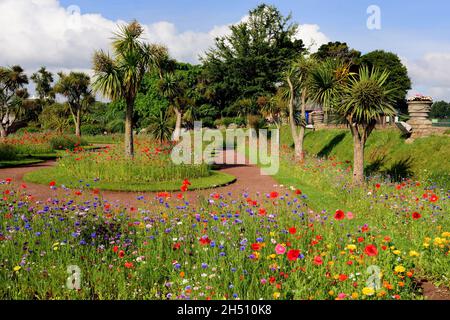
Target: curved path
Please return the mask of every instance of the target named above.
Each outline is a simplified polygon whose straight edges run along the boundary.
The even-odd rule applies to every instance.
[[[227,173],[236,177],[236,182],[226,186],[212,189],[189,191],[185,193],[186,199],[195,202],[198,198],[206,196],[216,192],[224,194],[228,193],[237,194],[241,194],[245,192],[253,196],[257,194],[265,194],[274,191],[280,191],[276,181],[271,176],[261,175],[260,169],[253,165],[243,164],[241,165],[222,165],[221,172]],[[27,187],[27,193],[40,200],[44,200],[55,196],[55,191],[45,185],[24,182],[23,178],[26,173],[56,165],[56,161],[51,160],[42,163],[18,167],[0,169],[0,180],[11,178],[14,185],[19,186],[24,183]],[[153,199],[156,194],[155,192],[130,192],[108,191],[102,191],[101,193],[104,199],[110,202],[119,202],[123,204],[133,205],[138,203],[142,204],[142,201],[137,200],[138,197],[144,195],[148,200]],[[233,150],[226,150],[225,153],[233,153],[236,160],[237,156]],[[224,155],[218,154],[216,160]]]

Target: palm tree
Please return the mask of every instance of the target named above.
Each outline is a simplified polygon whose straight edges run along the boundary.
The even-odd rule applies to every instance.
[[[170,120],[168,116],[167,115],[167,111],[165,110],[160,110],[158,115],[154,115],[150,118],[149,133],[156,139],[160,141],[160,143],[170,140],[171,135],[172,133],[172,129],[170,125]]]
[[[167,57],[167,49],[159,45],[145,43],[140,40],[144,30],[136,20],[127,25],[120,26],[119,31],[116,33],[112,43],[114,58],[103,51],[96,51],[93,60],[93,67],[95,74],[95,78],[93,86],[95,91],[100,93],[112,100],[124,100],[126,104],[125,121],[125,153],[129,158],[134,158],[133,123],[134,103],[145,74],[151,67],[155,65],[155,61],[159,61],[159,57]]]
[[[296,160],[303,161],[304,159],[303,144],[306,125],[306,106],[309,96],[309,89],[308,84],[310,72],[316,64],[316,61],[312,58],[301,57],[293,63],[290,69],[286,73],[286,81],[288,85],[288,91],[285,92],[285,96],[288,98],[289,120],[291,130],[291,134],[294,141],[295,153]],[[298,133],[297,129],[297,122],[295,118],[295,102],[300,98],[301,111],[300,130]],[[296,96],[300,93],[300,97]]]
[[[388,89],[386,85],[386,81],[389,75],[388,71],[381,71],[376,68],[370,71],[366,66],[361,67],[358,74],[353,74],[349,72],[349,65],[337,62],[326,62],[312,72],[310,84],[310,91],[312,92],[313,100],[326,106],[333,109],[335,112],[345,119],[351,131],[354,143],[353,184],[360,185],[364,183],[364,151],[367,140],[374,129],[377,121],[383,116],[395,114],[395,110],[392,104],[394,100],[392,89]]]
[[[176,117],[176,123],[175,130],[173,136],[173,141],[179,141],[181,133],[181,128],[183,113],[183,107],[184,87],[182,82],[180,78],[173,73],[164,74],[158,85],[161,92],[163,96],[169,100],[170,107],[174,110]]]
[[[24,85],[28,83],[28,78],[22,67],[17,65],[10,67],[0,67],[0,135],[3,139],[7,136],[9,128],[12,126],[21,110],[23,100],[28,96],[26,89],[23,89]]]
[[[365,180],[364,173],[364,151],[367,140],[374,129],[377,121],[386,116],[394,116],[396,112],[393,103],[395,100],[395,93],[393,89],[388,89],[386,80],[389,78],[389,72],[380,70],[376,68],[369,71],[368,67],[362,67],[359,71],[359,76],[351,76],[348,86],[344,87],[342,102],[337,106],[336,111],[346,119],[351,131],[353,137],[354,147],[353,181],[355,185],[359,185],[363,184]]]
[[[62,95],[67,99],[67,103],[75,126],[75,133],[77,137],[81,137],[81,116],[82,112],[90,107],[95,102],[96,101],[89,88],[90,82],[90,78],[87,74],[78,72],[72,72],[67,75],[61,72],[59,74],[59,79],[54,88],[55,92]]]

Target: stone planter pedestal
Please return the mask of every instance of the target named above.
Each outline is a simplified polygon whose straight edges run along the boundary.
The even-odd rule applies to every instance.
[[[411,118],[407,122],[412,128],[412,132],[411,139],[414,139],[420,137],[431,135],[432,131],[432,123],[429,118],[429,114],[433,103],[430,99],[430,101],[408,101],[408,110]]]

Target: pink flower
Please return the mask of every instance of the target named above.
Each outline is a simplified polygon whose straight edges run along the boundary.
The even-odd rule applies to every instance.
[[[275,250],[276,254],[281,255],[285,253],[286,252],[286,248],[282,245],[281,244],[277,244],[275,248]]]
[[[346,298],[347,295],[344,293],[339,293],[338,295],[338,299],[342,299],[341,300]]]
[[[347,219],[352,220],[354,217],[353,213],[349,211],[348,213],[347,211]]]

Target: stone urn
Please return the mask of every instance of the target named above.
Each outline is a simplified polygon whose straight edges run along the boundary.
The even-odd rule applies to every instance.
[[[312,121],[315,126],[322,126],[324,123],[324,112],[322,111],[313,111],[311,114]]]
[[[418,137],[429,136],[432,132],[432,123],[430,119],[429,120],[429,115],[433,101],[431,97],[420,96],[416,96],[407,100],[408,110],[410,116],[410,120],[406,122],[412,127],[412,132],[411,139],[414,139]]]

